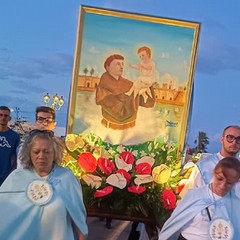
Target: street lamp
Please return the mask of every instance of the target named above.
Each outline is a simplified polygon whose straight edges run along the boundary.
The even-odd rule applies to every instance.
[[[56,110],[59,110],[64,104],[64,100],[63,96],[59,97],[57,93],[51,98],[51,96],[47,93],[43,96],[43,100],[46,106],[48,106],[48,104],[52,104],[50,106],[50,107]],[[50,103],[51,99],[53,101]]]

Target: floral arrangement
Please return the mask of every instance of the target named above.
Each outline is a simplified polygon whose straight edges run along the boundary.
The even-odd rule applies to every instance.
[[[183,178],[181,166],[182,156],[174,143],[166,141],[158,141],[157,139],[137,145],[113,145],[106,142],[94,134],[81,135],[73,134],[68,134],[65,139],[66,149],[64,156],[63,166],[70,168],[73,172],[81,181],[83,188],[84,201],[87,207],[93,206],[104,209],[111,209],[111,212],[118,213],[126,212],[130,215],[140,215],[154,219],[157,224],[161,225],[169,216],[175,207],[179,192],[183,186],[181,183]]]

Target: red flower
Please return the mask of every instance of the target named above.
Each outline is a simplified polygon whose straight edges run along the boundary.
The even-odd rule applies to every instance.
[[[171,210],[175,208],[176,206],[176,196],[173,191],[169,189],[165,189],[164,191],[163,189],[162,196],[161,200],[163,204],[163,205],[167,210]]]
[[[119,155],[122,160],[124,161],[128,164],[133,164],[135,160],[135,159],[132,153],[127,151],[128,152],[123,152]]]
[[[146,187],[145,186],[135,185],[134,186],[128,187],[128,191],[133,193],[140,194],[146,191]]]
[[[127,171],[123,169],[119,169],[118,171],[117,169],[117,173],[120,173],[127,181],[127,183],[128,185],[131,179],[131,176]]]
[[[90,153],[88,152],[83,152],[85,153],[81,153],[78,157],[78,162],[79,166],[85,170],[85,171],[90,172],[94,172],[96,169],[97,165],[97,161],[95,157]]]
[[[94,194],[94,196],[95,198],[99,197],[103,197],[110,194],[113,190],[113,187],[112,186],[108,186],[100,190],[97,190]]]
[[[177,188],[177,193],[179,194],[182,190],[184,188],[185,184],[181,184],[183,185],[179,185]]]
[[[106,175],[110,175],[113,171],[115,167],[114,163],[108,159],[101,157],[98,160],[98,165],[102,172],[106,174]]]
[[[139,163],[141,164],[137,164],[136,167],[136,172],[139,174],[151,174],[151,165],[148,163]]]

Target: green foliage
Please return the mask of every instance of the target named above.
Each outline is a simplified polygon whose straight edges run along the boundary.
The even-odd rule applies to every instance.
[[[151,141],[136,145],[113,145],[106,142],[94,134],[82,135],[70,134],[66,136],[66,142],[67,150],[65,154],[63,166],[70,168],[76,176],[80,179],[83,189],[84,202],[87,207],[93,207],[105,210],[115,214],[121,214],[125,213],[131,216],[140,216],[152,219],[160,226],[171,214],[171,210],[166,209],[162,201],[162,192],[166,189],[172,189],[177,198],[178,193],[177,189],[180,181],[183,177],[181,175],[181,165],[182,155],[178,150],[176,145],[171,142],[162,142],[157,140]],[[117,160],[122,153],[129,152],[136,159],[128,171],[131,178],[124,188],[120,188],[116,185],[111,185],[107,180],[110,174],[105,174],[98,165],[96,170],[90,173],[81,167],[78,161],[79,154],[86,152],[91,153],[95,158],[104,157],[110,162],[114,163],[114,168],[112,175],[116,174],[118,167]],[[136,168],[138,160],[147,165],[151,164],[151,172],[146,176],[151,180],[143,182],[138,186],[144,186],[145,190],[141,193],[135,192],[129,192],[128,186],[134,186],[136,178],[146,175],[137,172]],[[95,197],[96,192],[103,189],[107,186],[113,186],[113,190],[111,193],[101,197]],[[90,174],[101,179],[99,185],[84,181],[84,176]]]

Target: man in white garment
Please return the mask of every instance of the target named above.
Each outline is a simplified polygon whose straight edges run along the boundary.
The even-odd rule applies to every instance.
[[[218,161],[226,157],[237,157],[237,154],[240,150],[240,126],[232,125],[225,128],[222,135],[220,140],[222,145],[221,150],[217,153],[204,155],[206,156],[205,158],[203,153],[203,158],[199,160],[199,162],[195,165],[189,178],[183,189],[180,194],[181,198],[185,196],[186,192],[190,189],[195,187],[199,187],[203,186],[211,181],[213,170]]]

